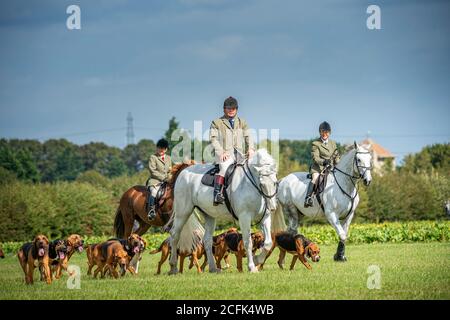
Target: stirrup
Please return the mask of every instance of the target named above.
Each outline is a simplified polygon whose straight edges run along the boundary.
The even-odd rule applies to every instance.
[[[220,204],[223,204],[224,200],[225,200],[223,195],[220,193],[219,193],[215,195],[214,200],[214,205],[216,206]]]
[[[148,214],[148,219],[151,220],[155,219],[156,215],[155,207],[153,206],[151,207],[150,208]]]
[[[304,205],[307,209],[307,207],[312,207],[313,205],[313,203],[312,196],[310,196],[306,198],[304,204]]]

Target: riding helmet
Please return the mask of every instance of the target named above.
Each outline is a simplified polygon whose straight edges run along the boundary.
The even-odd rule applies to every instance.
[[[238,108],[238,104],[237,100],[233,97],[232,98],[231,96],[226,99],[225,98],[224,104],[224,108],[227,107],[234,107]]]
[[[165,139],[163,138],[158,141],[156,146],[159,148],[164,149],[168,149],[169,147],[169,142]]]
[[[329,123],[325,121],[321,123],[319,127],[319,132],[323,130],[324,131],[332,132],[331,131],[331,127]]]

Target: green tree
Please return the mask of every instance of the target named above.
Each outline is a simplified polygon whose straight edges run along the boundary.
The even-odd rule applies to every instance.
[[[172,117],[169,121],[169,127],[167,131],[166,131],[164,135],[165,139],[169,142],[169,149],[172,150],[174,146],[179,142],[177,141],[172,141],[172,136],[173,132],[177,130],[179,126],[179,122],[177,122],[175,117]]]

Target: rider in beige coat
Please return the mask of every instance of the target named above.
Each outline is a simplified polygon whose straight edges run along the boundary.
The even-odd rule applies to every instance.
[[[236,159],[236,153],[239,152],[246,155],[251,158],[255,150],[254,144],[251,136],[247,122],[243,119],[237,116],[238,104],[237,99],[230,97],[224,101],[223,109],[225,114],[220,118],[216,119],[211,123],[210,130],[210,141],[214,149],[216,161],[219,165],[220,171],[215,177],[214,190],[214,204],[217,205],[224,202],[223,188],[224,184],[224,177],[227,169]]]
[[[155,201],[157,193],[160,187],[163,182],[169,180],[170,176],[171,168],[172,164],[170,156],[167,153],[166,155],[169,145],[168,141],[164,139],[160,139],[157,143],[157,149],[155,154],[151,155],[149,160],[148,167],[150,175],[149,185],[150,193],[148,200],[148,206],[149,210],[148,214],[149,220],[154,219],[156,215],[155,208]]]
[[[310,170],[312,177],[311,182],[309,183],[306,197],[304,207],[310,207],[313,205],[312,196],[313,189],[316,182],[320,174],[327,166],[332,165],[336,165],[339,161],[339,156],[337,153],[337,146],[335,141],[329,139],[331,132],[331,127],[327,121],[320,124],[319,129],[320,137],[312,142],[311,156],[312,160],[312,164]]]

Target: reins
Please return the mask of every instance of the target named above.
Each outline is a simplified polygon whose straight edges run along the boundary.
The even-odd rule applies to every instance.
[[[359,176],[355,177],[354,175],[347,173],[340,169],[334,166],[331,172],[332,172],[335,181],[342,193],[347,196],[350,200],[351,202],[351,206],[347,214],[344,219],[346,219],[353,209],[354,204],[354,200],[355,200],[359,193],[359,186],[358,184],[359,180],[363,178],[367,170],[371,170],[372,166],[369,167],[358,165],[355,161],[357,154],[370,154],[370,152],[356,151],[352,162],[352,169],[356,164],[356,168],[363,168],[365,169],[363,173],[361,173],[358,169]],[[339,182],[336,176],[336,171],[337,171],[350,178],[350,182],[351,181],[353,186],[356,191],[354,196],[353,197],[345,191],[339,183]]]
[[[268,195],[264,193],[261,186],[258,187],[256,180],[250,169],[248,165],[248,159],[245,159],[244,163],[238,164],[236,164],[236,167],[242,167],[244,173],[247,178],[254,187],[263,198],[264,200],[264,207],[263,214],[261,218],[257,223],[253,224],[252,223],[252,227],[261,223],[261,222],[269,211],[268,208],[268,201],[277,195],[278,190],[279,186],[278,180],[275,184],[276,188],[275,192],[271,195]]]

